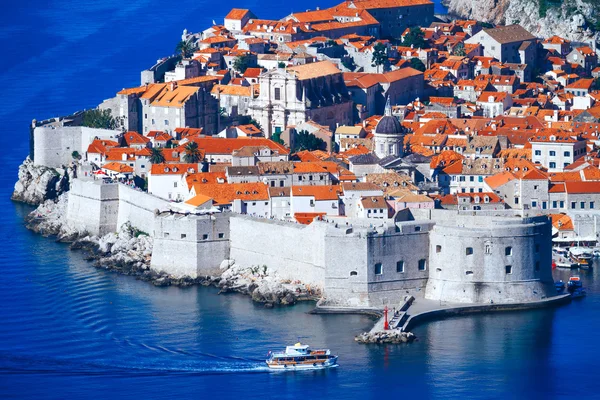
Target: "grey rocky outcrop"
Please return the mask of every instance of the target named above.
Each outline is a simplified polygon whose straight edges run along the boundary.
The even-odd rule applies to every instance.
[[[366,332],[359,335],[355,337],[355,341],[359,343],[366,344],[382,344],[389,343],[393,344],[402,343],[410,343],[414,341],[417,337],[411,332],[403,332],[398,329],[383,331],[371,332]]]
[[[550,4],[544,16],[540,17],[540,2],[536,0],[447,0],[443,2],[448,6],[449,13],[460,17],[498,24],[519,24],[536,36],[546,38],[557,35],[574,42],[600,42],[600,33],[592,31],[592,25],[597,22],[600,17],[600,3],[584,0],[572,0],[564,1],[559,5]]]
[[[265,304],[266,307],[271,307],[275,305],[292,305],[299,301],[306,300],[317,300],[321,293],[318,288],[311,287],[299,281],[291,281],[280,278],[277,273],[270,271],[267,266],[242,267],[238,265],[232,260],[224,260],[219,268],[223,271],[217,284],[221,293],[234,292],[250,295],[253,301]]]
[[[75,176],[77,171],[75,163],[64,168],[58,169],[35,165],[28,156],[20,166],[18,173],[18,180],[15,185],[11,199],[17,201],[33,205],[38,205],[47,200],[52,200],[57,198],[63,193],[69,190],[70,183]]]

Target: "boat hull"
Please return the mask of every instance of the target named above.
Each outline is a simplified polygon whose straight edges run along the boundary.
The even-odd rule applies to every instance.
[[[300,363],[288,364],[266,363],[268,368],[272,370],[286,371],[307,370],[318,370],[322,369],[335,368],[339,366],[337,363],[337,357],[334,357],[323,362],[313,363]]]

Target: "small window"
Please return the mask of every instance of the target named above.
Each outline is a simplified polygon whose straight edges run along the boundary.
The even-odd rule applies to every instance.
[[[188,236],[186,234],[181,234],[181,239],[184,239]]]
[[[275,100],[281,100],[281,89],[279,88],[275,88],[274,90],[274,94]]]
[[[538,260],[535,264],[535,271],[539,271],[540,269],[540,263]]]
[[[585,202],[583,201],[581,202],[580,203],[580,209],[585,209]]]
[[[554,162],[550,162],[549,164],[549,168],[556,168],[556,163]]]
[[[207,240],[208,238],[208,234],[203,234],[202,236],[202,240]]]
[[[511,265],[507,265],[506,267],[505,265],[505,273],[508,274],[512,274],[512,267]]]
[[[537,156],[541,156],[541,150],[535,150],[535,155]]]
[[[491,254],[492,252],[492,248],[490,244],[486,244],[485,247],[485,254]]]
[[[218,233],[218,237],[219,239],[223,239],[224,237],[224,233]]]
[[[404,261],[399,261],[396,263],[396,267],[397,273],[403,273],[404,271]]]
[[[513,247],[509,246],[505,248],[505,255],[508,256],[512,256],[512,248]]]
[[[351,271],[350,274],[350,276],[356,276],[358,275],[357,271]]]
[[[164,232],[163,236],[164,238],[168,238],[169,237],[169,233],[168,232]]]
[[[468,275],[473,275],[473,271],[465,271],[465,274]]]
[[[442,246],[440,245],[436,245],[436,253],[440,253],[442,249]]]
[[[419,226],[415,226],[414,230],[415,232],[419,232],[421,231],[421,227]]]
[[[576,209],[576,202],[571,202],[571,209]]]
[[[554,151],[550,151],[549,154],[551,156],[555,156],[556,154],[556,152]]]
[[[382,264],[380,263],[376,263],[375,266],[375,275],[382,275]]]
[[[426,270],[426,260],[424,259],[420,259],[418,263],[418,269],[419,271],[423,271]]]
[[[467,247],[466,250],[466,255],[472,255],[473,253],[473,248],[471,247]]]
[[[570,152],[569,151],[565,151],[564,154],[565,157],[570,157]]]
[[[590,202],[589,204],[589,208],[592,209],[596,208],[595,207],[595,203],[594,202]]]

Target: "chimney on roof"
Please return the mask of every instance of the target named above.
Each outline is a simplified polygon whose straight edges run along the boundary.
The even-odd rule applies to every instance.
[[[177,88],[177,83],[175,81],[171,81],[169,84],[169,90],[171,91],[175,90],[176,86]]]

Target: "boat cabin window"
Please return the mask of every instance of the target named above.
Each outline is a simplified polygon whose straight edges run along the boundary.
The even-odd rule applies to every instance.
[[[505,248],[505,255],[508,256],[512,256],[512,247],[509,246]]]

